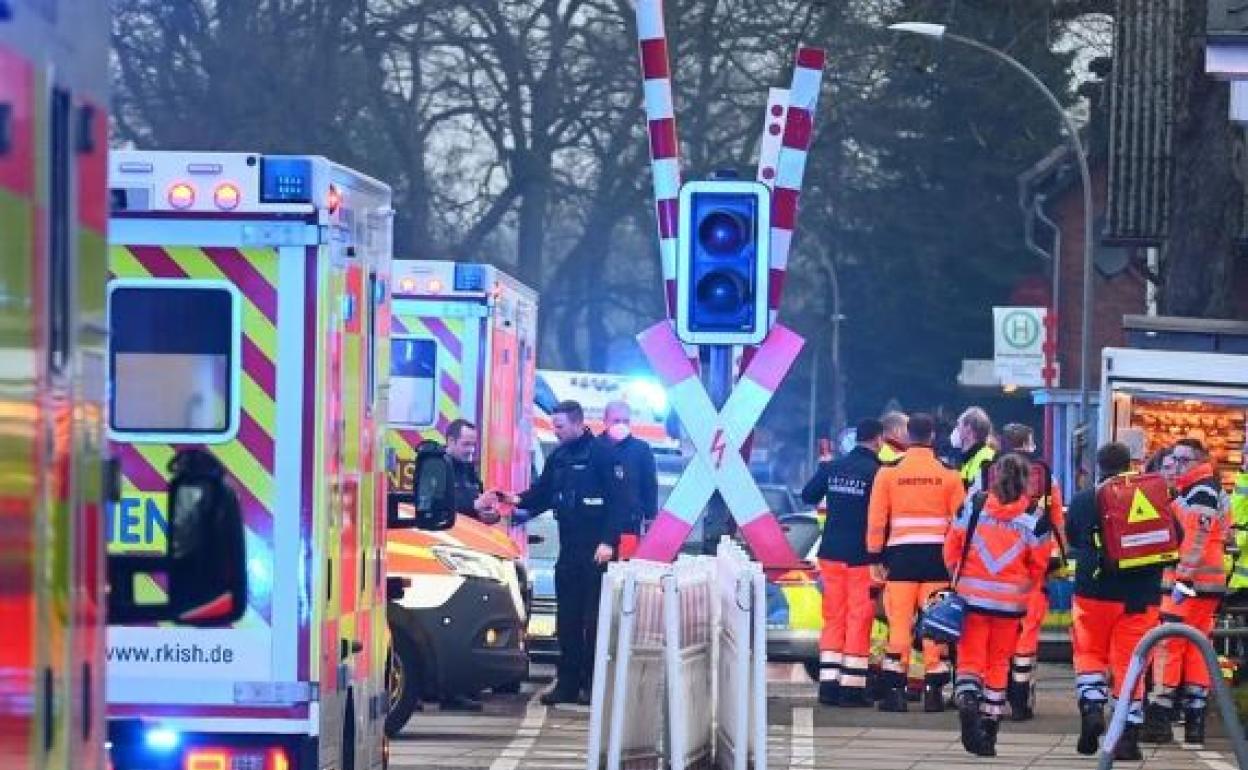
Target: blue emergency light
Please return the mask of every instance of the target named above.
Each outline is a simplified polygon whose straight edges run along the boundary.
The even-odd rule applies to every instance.
[[[261,186],[261,203],[310,203],[312,199],[312,161],[306,158],[278,157],[263,157],[260,162]]]

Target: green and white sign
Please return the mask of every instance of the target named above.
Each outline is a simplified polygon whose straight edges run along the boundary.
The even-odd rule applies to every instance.
[[[1045,318],[1048,309],[1040,307],[994,307],[994,367],[1000,384],[1024,387],[1041,387],[1045,385],[1043,374],[1045,360],[1044,347],[1046,336]]]

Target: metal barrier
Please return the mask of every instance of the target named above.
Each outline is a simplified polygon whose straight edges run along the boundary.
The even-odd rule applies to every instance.
[[[673,565],[636,560],[611,565],[604,579],[599,608],[587,759],[587,770],[689,770],[714,766],[726,770],[766,770],[765,587],[761,567],[734,544],[724,542],[716,557],[681,557]],[[662,703],[662,709],[637,706]]]
[[[1225,730],[1231,742],[1240,770],[1248,770],[1248,745],[1228,688],[1222,679],[1218,659],[1211,643],[1202,633],[1185,623],[1166,623],[1148,632],[1141,640],[1134,652],[1124,680],[1117,688],[1118,693],[1131,693],[1145,670],[1152,648],[1160,641],[1168,637],[1181,636],[1199,648],[1210,676]],[[1124,731],[1130,705],[1130,697],[1120,697],[1117,701],[1110,723],[1102,742],[1098,765],[1098,770],[1108,770],[1112,767],[1114,750]]]

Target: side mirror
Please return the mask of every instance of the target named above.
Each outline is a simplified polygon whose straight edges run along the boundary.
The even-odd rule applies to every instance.
[[[172,621],[186,625],[209,627],[229,626],[246,612],[248,594],[244,526],[237,496],[225,480],[224,467],[206,450],[190,449],[178,453],[168,467],[172,474],[166,503],[167,545],[164,555],[109,555],[109,623],[122,624]],[[167,602],[159,603],[139,602],[134,587],[140,574],[166,585]]]
[[[389,529],[419,529],[437,531],[448,529],[454,525],[456,518],[454,503],[454,479],[452,466],[442,447],[433,442],[425,442],[418,448],[413,475],[413,489],[409,491],[391,491],[387,499],[387,519]]]

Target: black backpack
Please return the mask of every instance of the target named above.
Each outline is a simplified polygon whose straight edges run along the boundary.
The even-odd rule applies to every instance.
[[[226,469],[214,455],[204,449],[185,449],[178,452],[167,466],[171,476],[168,489],[170,602],[178,622],[189,625],[212,626],[230,625],[244,615],[247,605],[246,555],[240,504],[236,494],[226,481]]]

